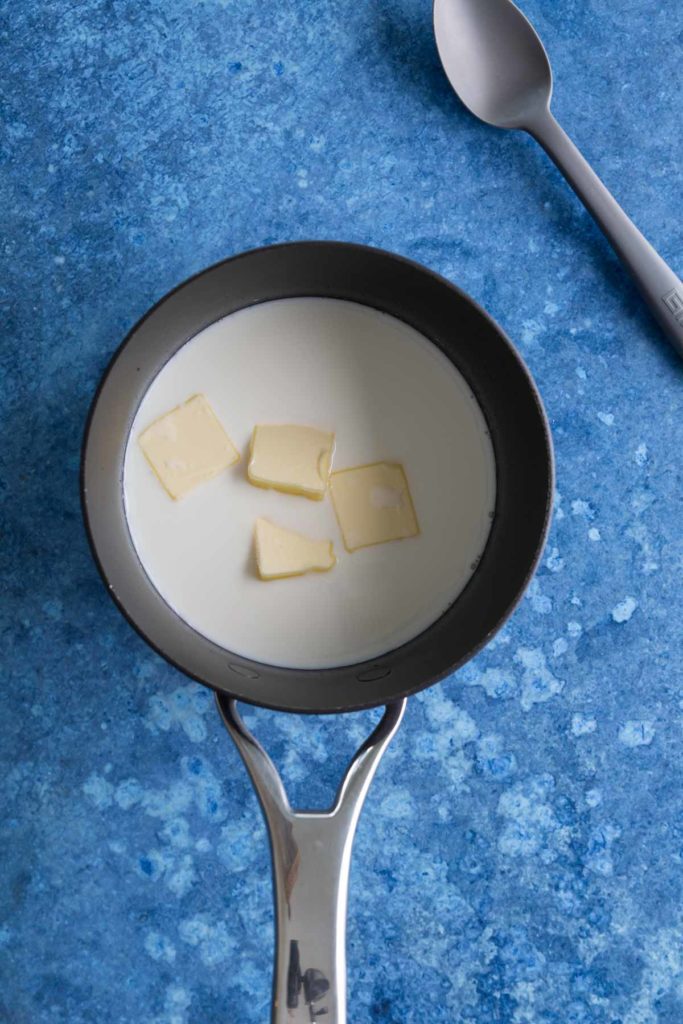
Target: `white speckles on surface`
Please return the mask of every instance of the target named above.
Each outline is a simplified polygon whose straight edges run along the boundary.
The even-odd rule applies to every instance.
[[[610,823],[605,823],[595,827],[590,833],[585,861],[586,866],[591,872],[603,876],[610,876],[613,872],[612,845],[621,835],[621,828]]]
[[[252,871],[257,858],[259,848],[257,844],[267,842],[265,830],[260,818],[256,818],[242,814],[229,819],[220,829],[220,839],[217,846],[217,855],[223,867],[231,874],[243,873]]]
[[[597,412],[597,417],[602,424],[609,427],[613,427],[615,420],[615,416],[611,413],[601,412]]]
[[[97,808],[101,810],[105,809],[111,805],[113,797],[114,789],[113,785],[97,772],[93,772],[82,786],[83,792],[90,802]]]
[[[621,601],[612,609],[611,616],[613,621],[618,624],[622,624],[628,622],[631,618],[638,605],[636,600],[632,596],[628,596]]]
[[[461,708],[457,703],[445,696],[444,692],[442,688],[424,696],[427,717],[434,726],[441,729],[447,728],[451,739],[461,745],[477,737],[479,732],[476,724],[468,712]]]
[[[169,890],[178,898],[185,896],[193,886],[197,879],[197,874],[192,856],[189,854],[185,854],[176,861],[167,873],[166,884]]]
[[[683,1005],[683,949],[681,945],[681,935],[683,931],[683,922],[679,909],[675,915],[678,919],[673,927],[658,928],[638,945],[643,961],[642,974],[630,1005],[623,1019],[625,1024],[678,1024],[683,1019],[680,1009]],[[671,1013],[664,1017],[659,1011],[671,1007]]]
[[[552,646],[552,653],[553,657],[558,658],[567,652],[569,646],[565,638],[561,637],[554,640]]]
[[[161,835],[170,845],[180,849],[185,849],[191,845],[191,836],[188,821],[182,817],[177,817],[167,821],[161,831]]]
[[[477,742],[476,765],[478,773],[483,777],[493,782],[504,782],[517,773],[518,760],[513,751],[505,749],[505,742],[499,734],[489,734],[480,738]]]
[[[545,703],[561,692],[564,686],[564,682],[556,677],[548,668],[545,656],[540,649],[521,647],[516,650],[514,661],[523,668],[521,699],[521,706],[524,711],[528,711],[536,704]]]
[[[572,716],[571,727],[572,734],[577,737],[590,734],[595,732],[597,728],[597,723],[594,718],[577,713]]]
[[[540,853],[547,863],[556,857],[556,846],[562,842],[561,827],[548,801],[555,788],[555,780],[548,773],[517,783],[502,793],[498,803],[498,813],[504,820],[498,843],[499,852],[512,857],[530,857]]]
[[[527,347],[536,347],[539,336],[542,332],[543,328],[542,324],[538,321],[534,319],[530,319],[523,322],[521,332],[521,339],[523,344]]]
[[[561,522],[565,517],[565,513],[562,506],[563,498],[560,492],[556,490],[554,494],[553,505],[553,518],[555,522]]]
[[[619,727],[618,734],[618,738],[620,743],[629,748],[633,748],[650,745],[654,738],[656,732],[654,723],[649,720],[629,720]]]
[[[183,775],[191,787],[195,805],[203,818],[215,822],[224,821],[228,814],[228,805],[223,793],[222,787],[208,760],[198,756],[181,758],[181,767]]]
[[[174,858],[170,852],[159,849],[152,849],[138,858],[135,868],[138,875],[143,878],[147,878],[153,882],[157,882],[165,876],[174,863]]]
[[[569,636],[575,639],[582,635],[583,629],[581,625],[578,621],[574,620],[570,620],[567,624],[567,632]]]
[[[150,1024],[189,1024],[188,1011],[192,1002],[192,997],[186,989],[179,985],[172,984],[166,990],[163,1013],[152,1020]]]
[[[221,787],[208,761],[204,758],[193,755],[181,759],[180,768],[183,778],[172,781],[166,789],[145,788],[136,778],[128,778],[115,785],[96,772],[92,772],[82,787],[86,799],[100,810],[116,807],[122,812],[135,813],[136,809],[145,815],[163,821],[163,826],[154,833],[160,845],[137,857],[134,864],[136,874],[153,882],[161,881],[167,890],[179,900],[191,891],[198,878],[192,851],[206,853],[212,846],[204,836],[195,842],[186,814],[192,811],[205,821],[218,824],[224,820],[227,812]],[[109,844],[113,852],[125,853],[124,845]]]
[[[488,668],[483,671],[477,671],[471,664],[463,668],[462,677],[467,686],[480,686],[491,699],[507,700],[513,697],[518,693],[519,687],[513,672],[510,668],[498,668],[494,667]]]
[[[180,921],[178,929],[179,936],[183,942],[197,949],[204,965],[210,967],[230,960],[237,950],[237,942],[234,931],[229,930],[225,921],[221,920],[213,920],[207,913],[201,913],[192,917]]]
[[[415,809],[410,791],[404,788],[399,787],[392,790],[383,800],[380,807],[380,812],[384,817],[395,820],[406,819],[414,816]]]
[[[144,793],[143,788],[137,779],[133,778],[129,778],[119,783],[115,790],[114,797],[118,806],[124,810],[128,810],[143,799]]]
[[[641,516],[650,509],[653,504],[657,501],[657,496],[652,490],[646,489],[637,489],[632,493],[631,500],[631,509],[636,517]]]
[[[470,714],[444,696],[442,688],[436,688],[426,693],[417,695],[416,702],[425,704],[426,717],[429,723],[429,733],[419,738],[412,748],[412,753],[418,761],[432,762],[436,771],[443,771],[453,792],[459,792],[465,788],[465,781],[473,769],[473,756],[469,749],[463,749],[479,738],[480,730]]]
[[[564,560],[560,555],[558,547],[552,547],[545,561],[545,565],[551,572],[556,573],[561,572],[564,568]]]
[[[164,819],[179,815],[190,807],[193,801],[193,788],[185,781],[174,781],[165,789],[157,789],[149,788],[144,790],[140,801],[146,813],[152,817]]]
[[[595,510],[590,502],[583,499],[577,499],[571,502],[572,515],[582,517],[590,521],[594,519],[595,515]]]
[[[146,951],[153,960],[169,963],[173,963],[176,958],[176,950],[174,945],[168,938],[156,931],[149,931],[145,937],[144,946]]]
[[[641,551],[642,561],[640,567],[643,574],[649,575],[659,570],[660,566],[660,560],[659,553],[656,548],[651,539],[650,532],[644,523],[640,521],[637,521],[627,529],[626,534],[629,538],[635,541]]]
[[[634,461],[639,466],[643,466],[646,464],[648,457],[648,446],[644,443],[639,444],[634,453]]]
[[[592,526],[588,531],[588,537],[591,542],[599,542],[601,539],[601,534],[598,528]]]
[[[532,579],[527,591],[526,598],[529,601],[534,612],[540,615],[547,615],[551,613],[553,607],[551,598],[542,592],[541,584],[538,575]]]
[[[600,805],[603,799],[602,792],[599,788],[593,788],[586,791],[585,796],[585,800],[588,807],[594,808]]]
[[[168,693],[161,692],[151,696],[149,713],[145,721],[151,732],[159,730],[166,732],[176,725],[180,726],[192,742],[198,743],[206,738],[206,729],[203,716],[212,708],[213,703],[210,691],[196,683],[188,683]]]
[[[499,648],[505,648],[509,646],[511,642],[511,632],[505,625],[500,631],[491,638],[487,646],[487,651],[493,651]],[[465,670],[473,663],[469,662],[462,668]]]

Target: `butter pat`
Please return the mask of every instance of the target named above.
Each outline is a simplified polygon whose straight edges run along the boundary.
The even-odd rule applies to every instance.
[[[346,549],[351,552],[363,547],[419,535],[419,528],[404,470],[401,464],[381,462],[340,471],[332,474],[330,483],[333,502]]]
[[[294,425],[257,425],[253,432],[248,473],[249,481],[255,485],[320,500],[324,497],[329,479],[335,438],[333,434],[309,427]]]
[[[332,542],[312,540],[296,532],[277,526],[265,519],[257,519],[255,527],[255,547],[258,572],[261,579],[267,580],[300,575],[313,571],[326,571],[332,568],[336,563]]]
[[[215,476],[239,460],[239,453],[225,432],[205,397],[201,395],[195,395],[157,420],[140,435],[139,442],[146,459],[171,498],[178,500],[202,482]]]

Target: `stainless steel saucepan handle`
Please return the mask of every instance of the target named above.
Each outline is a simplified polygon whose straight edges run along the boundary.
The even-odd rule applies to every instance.
[[[623,263],[629,270],[649,307],[678,354],[683,357],[683,285],[675,273],[645,238],[628,217],[548,109],[544,109],[526,126],[528,131],[544,148],[603,231]]]
[[[216,695],[221,716],[244,761],[258,795],[269,832],[273,865],[276,920],[276,949],[272,1017],[272,1024],[346,1024],[345,930],[349,871],[353,838],[362,806],[379,761],[399,726],[405,710],[405,699],[388,705],[379,724],[354,757],[344,777],[333,806],[329,810],[299,812],[292,810],[281,780],[270,758],[242,722],[233,699]]]

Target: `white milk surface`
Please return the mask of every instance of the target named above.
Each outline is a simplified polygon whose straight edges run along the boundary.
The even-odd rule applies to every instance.
[[[193,628],[224,648],[265,663],[297,668],[333,667],[373,658],[410,640],[436,620],[463,590],[487,541],[495,499],[495,461],[483,414],[464,379],[430,341],[399,320],[359,304],[325,298],[295,298],[268,302],[230,315],[193,337],[163,368],[146,393],[134,420],[125,458],[124,495],[130,533],[145,570],[162,597]],[[421,531],[421,536],[346,553],[329,495],[321,502],[257,488],[248,483],[246,472],[250,435],[256,423],[308,424],[337,433],[333,470],[386,460],[404,464]],[[145,460],[136,438],[150,423],[197,392],[205,395],[242,456],[242,461],[177,502],[169,498]],[[265,582],[256,576],[252,542],[254,523],[258,516],[318,539],[333,538],[338,565],[329,572]]]

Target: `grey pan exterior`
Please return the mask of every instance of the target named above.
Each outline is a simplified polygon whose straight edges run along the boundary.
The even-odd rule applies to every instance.
[[[525,365],[501,329],[470,297],[441,277],[415,263],[381,250],[341,242],[298,242],[250,251],[211,267],[169,293],[130,332],[107,368],[90,410],[82,453],[81,483],[84,520],[94,556],[110,594],[128,620],[157,652],[186,674],[230,697],[280,710],[307,713],[326,713],[355,710],[393,702],[443,679],[472,657],[506,621],[524,592],[542,551],[550,519],[554,483],[552,442],[541,400]],[[295,296],[322,296],[349,300],[382,310],[412,325],[439,347],[464,375],[484,411],[495,450],[497,473],[497,508],[486,549],[467,587],[440,619],[414,640],[372,661],[334,669],[298,670],[263,664],[226,651],[188,626],[164,601],[148,579],[133,547],[125,516],[122,484],[124,456],[132,421],[149,384],[179,348],[202,329],[232,312],[264,301]]]

